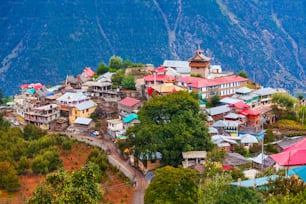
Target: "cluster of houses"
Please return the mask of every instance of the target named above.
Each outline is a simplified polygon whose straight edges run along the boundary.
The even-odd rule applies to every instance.
[[[49,88],[39,83],[21,85],[21,94],[15,96],[13,106],[17,122],[22,125],[29,124],[34,124],[45,130],[77,132],[87,134],[95,130],[95,124],[91,116],[99,107],[104,112],[106,119],[105,132],[113,141],[126,139],[126,130],[136,123],[140,123],[137,113],[145,100],[150,100],[152,94],[163,95],[179,91],[195,92],[199,95],[201,110],[207,114],[208,118],[209,132],[213,143],[228,153],[223,168],[254,162],[254,168],[261,168],[265,155],[259,155],[251,161],[234,152],[237,145],[243,145],[246,149],[260,142],[264,136],[264,125],[274,122],[274,116],[271,109],[272,95],[280,91],[272,88],[264,88],[257,86],[251,90],[249,80],[229,72],[223,72],[220,65],[210,65],[210,58],[204,55],[202,50],[198,49],[193,57],[188,61],[179,61],[165,60],[164,64],[155,69],[149,68],[137,68],[137,70],[145,69],[145,75],[137,76],[135,81],[136,85],[136,91],[126,91],[120,88],[113,89],[111,77],[113,73],[106,73],[94,79],[94,71],[87,67],[77,77],[67,76],[63,84]],[[201,151],[183,153],[183,166],[187,168],[198,166],[205,160],[206,152]],[[147,161],[140,168],[146,172],[158,167],[161,163],[154,161]],[[218,94],[221,99],[217,107],[206,108],[207,100]],[[163,156],[158,153],[158,159]],[[143,155],[143,160],[148,157]],[[276,157],[268,157],[276,160]]]

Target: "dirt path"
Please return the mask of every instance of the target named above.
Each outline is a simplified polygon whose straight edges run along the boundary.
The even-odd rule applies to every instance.
[[[144,203],[144,199],[145,189],[147,188],[148,184],[144,177],[144,175],[139,171],[130,165],[127,161],[122,158],[117,149],[117,148],[113,142],[108,140],[102,139],[100,139],[93,137],[78,135],[73,135],[69,134],[71,138],[73,138],[91,145],[97,146],[104,150],[107,150],[109,154],[108,156],[119,163],[125,168],[119,169],[121,171],[129,171],[130,174],[134,176],[136,184],[135,189],[135,191],[133,199],[132,204],[142,204]]]

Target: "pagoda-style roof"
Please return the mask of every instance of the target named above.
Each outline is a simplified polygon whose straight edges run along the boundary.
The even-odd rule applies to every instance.
[[[211,60],[212,59],[204,55],[202,50],[199,48],[196,52],[195,56],[193,57],[189,60],[190,62],[195,61],[202,62],[206,62]]]

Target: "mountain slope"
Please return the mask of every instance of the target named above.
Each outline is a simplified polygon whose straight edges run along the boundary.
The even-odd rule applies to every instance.
[[[86,1],[76,0],[72,2],[67,0],[41,1],[27,0],[23,1],[8,1],[0,3],[0,27],[1,31],[0,46],[0,85],[4,90],[4,94],[8,95],[19,91],[19,84],[37,82],[56,84],[63,80],[67,74],[77,74],[86,66],[96,67],[99,62],[103,61],[107,63],[110,56],[117,55],[136,62],[162,64],[164,59],[175,59],[188,60],[194,53],[199,42],[207,55],[213,57],[213,63],[221,64],[225,70],[239,71],[246,70],[250,77],[266,86],[281,87],[291,90],[297,87],[302,88],[306,86],[305,15],[305,0],[289,1],[266,0],[262,1],[254,0],[246,1],[230,0],[198,0],[188,1],[178,0],[174,1],[166,0],[141,0],[104,1],[92,0]]]

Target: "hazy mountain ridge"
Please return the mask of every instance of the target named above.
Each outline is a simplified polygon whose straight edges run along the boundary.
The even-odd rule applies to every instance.
[[[306,87],[306,80],[305,71],[306,67],[305,16],[306,3],[302,0],[292,1],[287,0],[283,1],[231,1],[227,0],[187,1],[182,0],[172,1],[162,0],[142,1],[138,0],[108,1],[101,2],[97,0],[87,1],[39,1],[27,0],[23,1],[11,1],[3,2],[0,6],[0,27],[2,31],[0,42],[0,85],[7,95],[18,91],[19,85],[23,83],[38,82],[56,84],[63,80],[67,74],[77,74],[86,66],[96,67],[100,61],[108,62],[110,55],[118,55],[125,59],[129,59],[136,62],[162,64],[164,59],[175,59],[188,60],[194,53],[199,42],[207,55],[213,57],[213,63],[222,64],[224,70],[238,71],[243,69],[247,71],[250,77],[267,86],[282,87],[291,90],[296,87],[302,88]]]

